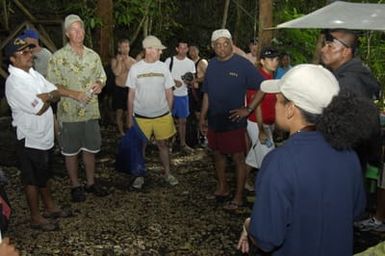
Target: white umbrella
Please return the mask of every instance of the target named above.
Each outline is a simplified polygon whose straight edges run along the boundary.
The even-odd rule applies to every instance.
[[[324,28],[326,29],[341,28],[357,30],[385,30],[385,4],[357,3],[352,3],[340,1],[337,1],[302,17],[280,24],[275,28]]]

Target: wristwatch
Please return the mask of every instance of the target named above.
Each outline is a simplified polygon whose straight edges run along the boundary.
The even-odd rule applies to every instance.
[[[246,108],[249,113],[250,113],[254,110],[248,106]]]

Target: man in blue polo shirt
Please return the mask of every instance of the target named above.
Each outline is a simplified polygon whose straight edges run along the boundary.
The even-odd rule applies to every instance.
[[[246,91],[248,88],[259,89],[259,85],[263,79],[254,66],[246,59],[233,53],[233,46],[231,34],[227,29],[220,29],[213,32],[211,42],[216,55],[209,63],[207,68],[203,85],[203,90],[204,94],[200,119],[200,128],[203,133],[207,133],[208,145],[213,151],[217,178],[218,182],[217,187],[214,193],[215,198],[229,196],[229,188],[226,179],[226,155],[230,154],[235,162],[237,179],[235,195],[232,201],[225,205],[225,209],[230,210],[235,210],[242,205],[242,196],[246,173],[245,158],[246,143],[245,138],[246,127],[247,123],[245,117],[249,115],[256,107],[263,95],[258,92],[253,101],[249,105],[245,107],[245,101]],[[205,125],[205,119],[207,115],[208,121],[208,130]]]

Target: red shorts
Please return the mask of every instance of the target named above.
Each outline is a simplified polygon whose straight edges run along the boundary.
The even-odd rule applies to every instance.
[[[246,133],[246,129],[244,128],[223,132],[215,132],[209,128],[207,133],[208,145],[212,150],[218,151],[223,154],[230,154],[242,152],[246,152],[246,143],[245,139]]]

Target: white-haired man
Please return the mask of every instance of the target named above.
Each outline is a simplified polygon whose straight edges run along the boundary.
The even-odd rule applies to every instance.
[[[103,196],[107,195],[106,190],[95,183],[95,154],[100,151],[101,143],[101,137],[99,123],[100,116],[97,96],[101,91],[106,81],[106,76],[99,55],[91,49],[83,45],[85,35],[84,24],[79,16],[72,14],[65,18],[64,26],[65,34],[68,39],[68,43],[54,54],[49,62],[48,69],[47,79],[59,87],[88,93],[89,97],[85,102],[76,101],[68,97],[64,98],[59,102],[57,115],[58,120],[61,124],[61,139],[62,153],[65,157],[66,166],[72,186],[71,194],[73,202],[81,202],[86,199],[84,191],[95,194],[97,196]],[[78,178],[79,158],[79,152],[82,152],[82,158],[86,174],[86,186],[83,188]]]

